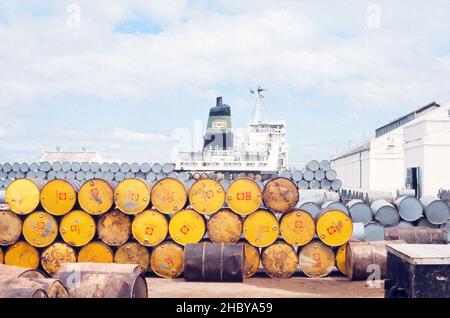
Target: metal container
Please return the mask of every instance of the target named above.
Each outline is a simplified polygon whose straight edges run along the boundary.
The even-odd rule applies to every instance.
[[[326,160],[322,160],[319,164],[320,169],[325,172],[331,169],[331,165],[330,161]]]
[[[19,238],[22,233],[22,222],[20,218],[16,213],[6,210],[2,210],[0,213],[0,246],[8,246],[18,241]]]
[[[315,190],[320,189],[320,182],[316,180],[313,180],[309,182],[309,189],[311,189]]]
[[[337,178],[337,174],[335,170],[331,169],[325,172],[326,179],[330,180],[328,181],[333,181]]]
[[[303,174],[301,170],[294,170],[292,173],[292,180],[298,182],[302,180],[303,178]]]
[[[7,162],[3,164],[3,171],[7,173],[11,171],[12,171],[12,165],[8,162]]]
[[[162,172],[166,174],[168,174],[172,172],[173,170],[173,164],[171,163],[164,163],[162,166]]]
[[[146,246],[155,246],[163,242],[166,238],[168,234],[169,230],[169,224],[167,216],[155,210],[151,209],[152,210],[146,210],[140,213],[135,216],[132,222],[132,235],[141,245]]]
[[[354,200],[349,201],[346,206],[349,211],[350,215],[352,218],[353,222],[359,223],[360,222],[366,225],[370,223],[372,221],[373,217],[371,208],[363,201],[358,199],[354,199]]]
[[[419,226],[433,228],[438,228],[441,226],[439,225],[430,223],[426,217],[422,217],[417,223],[417,226]]]
[[[69,293],[60,281],[55,279],[48,278],[44,279],[22,278],[6,277],[0,276],[0,289],[21,289],[34,288],[43,290],[47,294],[49,298],[69,298]]]
[[[115,253],[114,258],[114,263],[123,264],[139,264],[142,268],[144,273],[148,270],[150,266],[150,253],[148,249],[140,244],[136,242],[127,242],[118,248]]]
[[[50,181],[46,183],[42,190],[40,194],[40,200],[43,208],[48,212],[53,215],[61,216],[67,213],[73,209],[77,201],[77,194],[81,186],[81,182],[76,180],[62,180],[56,179]]]
[[[36,288],[0,288],[0,298],[48,298],[48,297],[44,290]]]
[[[81,164],[78,162],[72,162],[71,165],[71,171],[76,172],[77,172],[81,170]]]
[[[89,171],[90,171],[91,166],[89,162],[82,162],[81,165],[81,171],[85,173]]]
[[[423,209],[422,205],[420,201],[414,197],[403,196],[396,199],[394,203],[398,210],[400,217],[404,220],[409,222],[413,222],[418,220],[422,217]]]
[[[113,252],[111,248],[103,242],[97,241],[92,241],[81,248],[77,256],[77,262],[82,263],[113,263]]]
[[[297,208],[304,211],[308,212],[312,217],[314,220],[320,213],[321,209],[318,205],[313,202],[307,201],[301,201],[297,204]]]
[[[120,167],[119,163],[115,162],[114,162],[110,164],[110,172],[115,173],[119,171],[120,171]]]
[[[41,264],[44,270],[50,275],[56,274],[60,268],[62,264],[67,263],[76,263],[76,253],[74,249],[70,246],[65,243],[60,242],[56,242],[49,246],[42,252],[41,257]],[[65,279],[64,280],[59,277],[55,277],[53,278],[60,279],[64,284],[69,281]],[[76,283],[72,285],[77,285]],[[73,275],[73,272],[70,273]],[[70,287],[65,285],[66,287]]]
[[[365,241],[365,227],[364,223],[357,222],[353,222],[353,230],[352,235],[350,241]]]
[[[155,172],[151,171],[147,173],[146,176],[146,180],[151,181],[155,181],[157,176]]]
[[[67,173],[68,172],[71,170],[71,163],[69,162],[63,162],[62,165],[61,169],[62,171]]]
[[[205,220],[203,216],[197,212],[193,210],[181,210],[174,214],[170,220],[169,225],[169,232],[170,236],[173,240],[179,244],[184,246],[190,243],[197,243],[201,241],[205,234],[206,228],[206,224]]]
[[[130,171],[133,173],[138,173],[140,170],[140,166],[137,162],[133,162],[130,166]]]
[[[223,207],[225,200],[225,191],[219,181],[208,178],[204,179],[197,180],[190,188],[189,193],[189,202],[193,209],[200,213],[208,215],[216,212]]]
[[[305,180],[300,180],[297,184],[298,188],[302,190],[307,190],[309,187],[309,182]]]
[[[124,180],[125,178],[125,174],[122,172],[120,171],[114,174],[114,180],[120,182]]]
[[[124,174],[130,171],[131,167],[127,162],[123,162],[120,166],[120,172],[124,173]]]
[[[298,189],[295,183],[289,179],[281,177],[270,180],[266,184],[262,196],[264,204],[268,209],[276,213],[287,213],[295,208],[299,200],[299,194]]]
[[[282,238],[288,243],[295,246],[303,246],[312,241],[315,235],[315,221],[313,217],[307,212],[302,210],[295,210],[284,214],[283,214],[279,221],[280,223],[280,233]]]
[[[168,278],[174,278],[179,276],[183,273],[184,267],[184,251],[183,247],[173,242],[166,241],[157,246],[152,250],[150,263],[153,272],[161,277]]]
[[[226,192],[226,202],[229,208],[231,208],[235,212],[241,215],[247,215],[259,209],[262,203],[262,195],[261,190],[258,184],[253,180],[249,178],[238,178],[233,181],[229,186]]]
[[[39,170],[39,164],[37,162],[34,162],[30,163],[30,168],[29,170],[35,171]]]
[[[218,212],[211,215],[207,222],[207,233],[210,240],[214,243],[236,243],[240,238],[242,234],[243,228],[243,222],[241,217],[237,214],[227,209],[223,209]]]
[[[368,241],[380,241],[384,240],[384,235],[385,227],[382,225],[376,222],[371,222],[365,226],[365,240]]]
[[[324,180],[325,178],[325,172],[322,170],[317,170],[314,174],[314,176],[315,180],[320,181]]]
[[[313,277],[317,278],[324,277],[328,276],[332,271],[334,267],[335,263],[335,254],[332,248],[317,240],[315,240],[300,249],[299,256],[299,266],[303,273],[309,277]]]
[[[102,215],[98,222],[97,227],[98,235],[101,240],[105,243],[110,246],[119,246],[123,244],[130,238],[131,234],[131,223],[130,219],[128,215],[117,210],[113,210]]]
[[[30,170],[29,168],[29,164],[25,162],[24,162],[20,164],[20,171],[24,173],[28,172]]]
[[[90,162],[90,171],[94,173],[98,172],[98,170],[99,172],[101,168],[100,163],[96,162],[92,162],[91,164]]]
[[[327,201],[322,205],[322,209],[332,209],[341,211],[348,215],[350,215],[349,209],[342,203],[338,201]]]
[[[265,271],[270,277],[275,278],[288,278],[292,276],[297,270],[298,266],[298,260],[296,252],[293,246],[282,241],[279,241],[263,249],[261,255],[261,262],[263,267]]]
[[[189,244],[185,247],[184,260],[184,278],[188,281],[219,281],[242,282],[244,278],[244,248],[242,244],[224,244],[201,243],[199,244]]]
[[[145,162],[141,164],[140,167],[140,171],[147,174],[147,173],[151,171],[151,165],[149,163]]]
[[[448,204],[444,201],[432,196],[427,196],[420,199],[426,216],[430,223],[439,225],[447,222],[450,216],[450,208]]]
[[[39,196],[45,184],[44,180],[36,179],[16,179],[7,185],[5,180],[4,184],[6,187],[5,198],[6,202],[9,206],[10,210],[18,214],[28,214],[35,210],[39,205]]]
[[[324,243],[329,246],[337,247],[342,245],[349,241],[351,238],[353,230],[353,224],[351,219],[348,214],[342,211],[333,209],[325,209],[317,216],[316,221],[316,232],[319,239]]]
[[[313,180],[314,178],[314,172],[310,170],[307,170],[303,171],[303,179],[309,182]]]
[[[21,167],[19,163],[18,162],[14,162],[12,166],[12,171],[17,173],[18,172],[19,172]]]
[[[140,273],[127,273],[113,272],[109,273],[101,272],[100,273],[92,270],[77,270],[76,273],[78,274],[79,280],[78,284],[67,284],[66,286],[72,298],[148,298],[148,293],[147,284],[144,276]],[[75,271],[69,271],[67,272],[59,272],[54,275],[54,278],[56,278],[63,282],[68,282],[72,281],[71,277],[73,277]],[[110,264],[103,264],[106,271]],[[114,289],[110,287],[114,285]]]
[[[385,240],[403,240],[407,243],[412,244],[447,244],[448,242],[447,232],[443,229],[435,229],[424,227],[400,228],[402,227],[392,227],[388,228],[385,228]]]
[[[159,163],[153,163],[151,167],[152,172],[156,173],[157,174],[161,172],[162,170],[162,165]]]
[[[27,268],[15,266],[0,264],[0,276],[3,277],[24,278],[33,278],[42,279],[46,278],[45,274],[40,271],[36,269]]]
[[[85,180],[85,174],[84,172],[80,170],[81,171],[76,172],[75,179],[81,182]]]
[[[106,172],[110,171],[111,168],[109,163],[105,162],[103,162],[100,167],[100,169],[103,173],[107,173]]]
[[[338,191],[342,188],[342,184],[341,180],[337,179],[336,179],[331,182],[331,189],[336,190],[334,191]]]
[[[399,189],[396,191],[397,197],[397,198],[400,197],[416,197],[416,193],[415,189]]]
[[[374,216],[374,219],[380,223],[385,226],[394,226],[399,223],[400,219],[398,212],[394,206],[385,200],[375,200],[371,205],[371,209]]]
[[[404,228],[411,228],[415,226],[414,223],[402,220],[401,220],[397,226],[397,227]]]
[[[286,170],[282,171],[279,175],[279,176],[284,178],[291,179],[292,177],[292,175],[290,171],[289,170]]]
[[[150,183],[146,180],[135,178],[130,178],[124,180],[118,184],[119,185],[115,188],[114,201],[118,209],[127,214],[136,214],[141,212],[145,210],[149,205],[151,200],[151,196],[152,188]]]
[[[306,164],[306,168],[309,170],[310,170],[314,172],[318,170],[319,170],[320,166],[319,162],[315,160],[313,160],[311,161]]]

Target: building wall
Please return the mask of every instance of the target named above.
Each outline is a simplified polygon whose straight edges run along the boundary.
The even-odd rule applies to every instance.
[[[345,188],[350,189],[369,189],[369,149],[340,159],[338,160],[332,161],[332,168],[338,173],[338,177],[342,182]]]
[[[420,167],[420,171],[421,177],[419,181],[421,186],[422,195],[436,195],[441,188],[450,189],[450,183],[450,104],[442,107],[429,115],[421,121],[411,123],[405,127],[405,169],[415,167]]]

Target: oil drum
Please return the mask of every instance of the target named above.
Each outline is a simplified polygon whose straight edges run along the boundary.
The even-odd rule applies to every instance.
[[[177,212],[183,209],[186,205],[188,197],[186,189],[184,184],[180,181],[174,178],[163,178],[158,181],[154,186],[152,190],[151,200],[154,208],[163,213],[168,214],[172,214]]]
[[[293,210],[296,206],[299,200],[299,194],[298,189],[296,183],[289,179],[280,177],[269,180],[266,184],[264,188],[263,195],[263,201],[265,206],[270,210],[276,213],[285,213]]]
[[[92,215],[99,215],[105,213],[111,209],[114,203],[114,193],[115,185],[111,182],[101,179],[96,178],[87,181],[81,186],[78,195],[78,201],[81,208],[85,211]]]
[[[183,247],[173,242],[167,241],[162,243],[157,246],[152,250],[150,263],[152,269],[154,273],[161,277],[168,278],[174,278],[179,276],[183,273],[184,265],[184,252]]]
[[[249,178],[238,178],[233,181],[229,186],[226,192],[226,202],[229,208],[235,212],[241,215],[247,215],[254,212],[260,208],[262,203],[262,195],[261,190],[258,184],[253,180]]]
[[[201,179],[197,181],[190,187],[189,194],[189,201],[192,208],[198,212],[204,214],[209,215],[214,213],[220,210],[224,204],[225,200],[225,191],[219,181],[209,178]]]
[[[292,276],[296,271],[298,267],[298,260],[296,252],[293,246],[281,241],[279,241],[263,249],[261,254],[262,264],[263,268],[268,275],[273,278],[288,278]]]
[[[212,215],[209,219],[207,223],[207,230],[208,236],[213,243],[236,243],[240,239],[242,232],[243,226],[241,217],[237,214],[227,209],[223,209],[218,212]]]

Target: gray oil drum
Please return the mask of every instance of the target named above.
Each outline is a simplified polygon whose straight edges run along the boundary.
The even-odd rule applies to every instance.
[[[347,214],[348,215],[350,215],[349,209],[342,203],[337,201],[327,201],[322,205],[322,209],[332,209],[341,211]]]
[[[310,189],[314,189],[315,190],[320,189],[320,182],[316,180],[313,180],[309,182],[309,187]]]
[[[313,172],[317,171],[318,169],[319,171],[320,166],[319,162],[315,160],[313,160],[311,161],[306,164],[306,168],[312,171]]]
[[[383,241],[384,239],[384,226],[380,224],[377,222],[372,222],[365,226],[365,241]]]
[[[305,180],[300,180],[297,184],[298,188],[302,190],[307,190],[309,187],[309,182]]]
[[[438,225],[443,224],[447,222],[450,216],[450,207],[446,202],[441,200],[436,197],[431,196],[427,196],[420,199],[425,212],[425,215],[430,223]]]
[[[354,200],[349,201],[346,206],[349,211],[351,217],[353,221],[354,222],[358,223],[362,223],[365,225],[369,224],[373,219],[373,216],[372,211],[369,205],[368,205],[363,201],[358,199],[354,199]]]
[[[331,169],[327,171],[326,171],[325,175],[328,180],[331,181],[335,180],[337,178],[337,174],[335,170]]]
[[[306,201],[302,201],[297,204],[297,208],[301,210],[305,211],[310,214],[313,218],[314,220],[320,214],[321,210],[319,206],[312,202]]]
[[[423,209],[422,205],[420,201],[414,197],[403,196],[396,199],[394,203],[398,210],[400,217],[404,220],[409,222],[413,222],[418,220],[422,217]]]
[[[322,170],[317,170],[314,174],[314,176],[315,180],[320,181],[324,180],[325,178],[325,172]]]
[[[354,221],[353,226],[353,230],[351,240],[356,241],[354,240],[361,241],[365,241],[365,226],[363,223],[357,222],[355,223]]]
[[[395,226],[399,223],[400,219],[398,212],[394,206],[385,200],[382,199],[374,201],[371,205],[371,209],[374,216],[374,219],[380,223],[385,226]]]
[[[298,170],[294,170],[292,173],[292,180],[297,182],[302,180],[303,179],[303,175],[302,171]]]
[[[331,166],[330,161],[326,160],[322,160],[319,164],[320,169],[325,172],[331,169]]]
[[[304,171],[303,172],[303,179],[309,182],[310,180],[311,182],[314,178],[314,172],[310,170],[306,170]]]

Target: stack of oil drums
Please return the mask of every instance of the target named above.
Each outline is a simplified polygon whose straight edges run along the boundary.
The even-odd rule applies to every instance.
[[[352,236],[354,226],[351,217],[344,211],[330,207],[314,215],[305,210],[297,208],[299,200],[299,191],[295,182],[281,176],[265,181],[263,191],[256,181],[250,178],[239,178],[231,182],[226,191],[218,180],[202,177],[189,187],[179,179],[167,177],[151,183],[146,179],[130,178],[118,183],[96,178],[83,182],[56,179],[45,182],[38,179],[16,179],[7,187],[5,197],[10,210],[0,212],[0,246],[0,262],[10,265],[32,268],[39,268],[50,274],[56,273],[63,263],[79,262],[140,264],[144,271],[152,271],[162,277],[178,277],[184,272],[184,248],[187,244],[208,241],[215,243],[243,243],[245,254],[244,273],[246,277],[252,276],[262,267],[269,276],[279,278],[288,278],[299,269],[310,277],[325,277],[332,271],[339,256],[339,247],[347,243]]]

